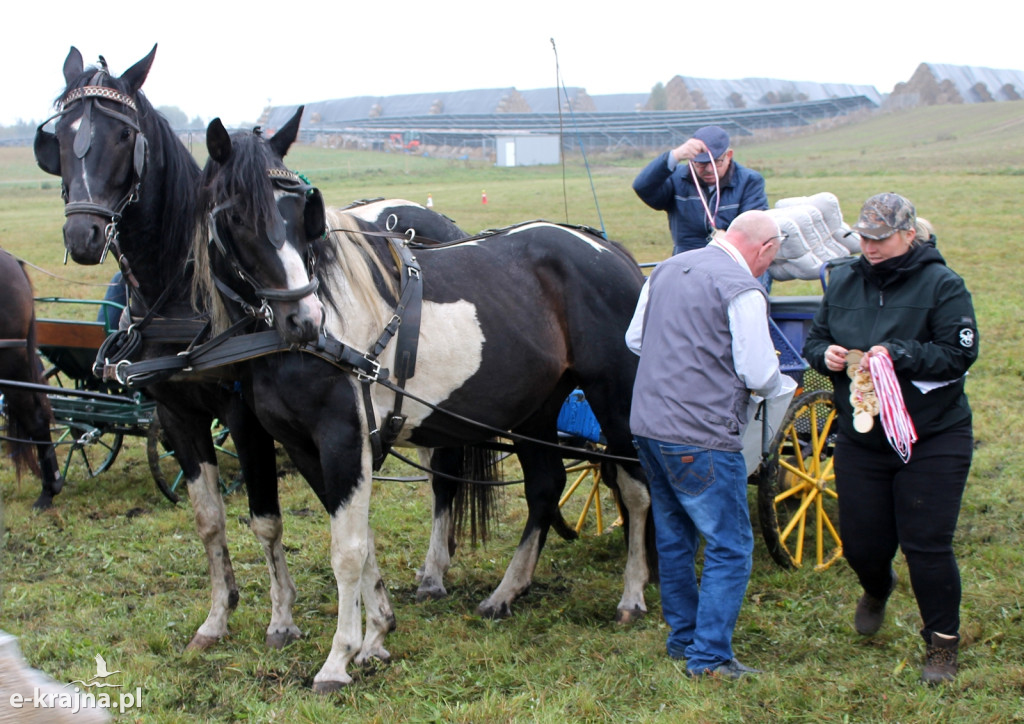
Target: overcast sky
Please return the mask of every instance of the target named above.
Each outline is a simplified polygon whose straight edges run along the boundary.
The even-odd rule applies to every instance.
[[[910,77],[921,62],[1023,70],[1021,6],[984,0],[967,3],[895,2],[872,4],[802,0],[775,2],[740,0],[718,3],[647,1],[575,2],[571,0],[515,0],[511,2],[303,0],[273,3],[238,1],[54,1],[8,3],[0,13],[3,29],[0,56],[5,77],[0,124],[44,119],[64,85],[61,67],[72,44],[90,65],[102,54],[118,76],[158,43],[158,52],[144,90],[154,106],[177,106],[191,119],[221,117],[228,127],[256,120],[263,107],[365,95],[373,96],[508,87],[526,90],[562,85],[585,88],[589,94],[644,93],[677,75],[719,79],[754,77],[872,85],[883,94]],[[554,39],[561,75],[556,75]]]

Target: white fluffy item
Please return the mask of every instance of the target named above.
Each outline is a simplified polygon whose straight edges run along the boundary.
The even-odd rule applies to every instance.
[[[767,211],[778,223],[781,231],[787,235],[770,269],[772,278],[779,281],[797,279],[818,280],[822,265],[833,259],[845,257],[859,251],[859,236],[850,233],[850,227],[844,222],[837,197],[829,192],[820,192],[811,196],[795,197],[780,199],[774,208]]]

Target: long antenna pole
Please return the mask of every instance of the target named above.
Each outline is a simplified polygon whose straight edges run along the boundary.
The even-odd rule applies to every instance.
[[[555,83],[556,93],[556,106],[558,111],[559,123],[559,153],[562,170],[563,200],[566,223],[569,223],[568,207],[567,202],[566,173],[565,156],[563,147],[564,139],[564,132],[561,105],[560,86],[560,69],[557,49],[553,36],[550,40],[555,58],[556,79]]]

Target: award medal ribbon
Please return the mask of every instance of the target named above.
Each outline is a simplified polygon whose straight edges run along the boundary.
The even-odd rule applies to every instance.
[[[872,355],[869,360],[870,373],[875,385],[880,405],[880,413],[883,429],[890,444],[905,463],[910,459],[912,445],[918,438],[913,422],[906,408],[898,382],[896,378],[891,359],[886,353],[882,355]]]

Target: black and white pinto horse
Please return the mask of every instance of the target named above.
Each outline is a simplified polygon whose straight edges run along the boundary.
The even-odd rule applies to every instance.
[[[51,439],[50,425],[52,414],[46,393],[30,389],[0,385],[0,392],[3,396],[3,413],[6,419],[6,440],[4,444],[12,460],[18,479],[28,470],[41,478],[43,491],[32,507],[39,509],[49,508],[55,495],[61,491],[64,481],[60,473]],[[31,284],[20,262],[0,248],[0,324],[0,379],[32,384],[45,384],[36,351],[36,330],[33,294]]]
[[[149,54],[118,77],[111,76],[101,58],[100,67],[84,68],[81,53],[72,46],[63,67],[67,87],[55,104],[58,110],[54,134],[40,126],[34,143],[37,162],[44,171],[61,176],[65,207],[64,244],[74,261],[83,264],[100,264],[109,249],[115,254],[132,285],[129,309],[138,328],[142,329],[141,358],[161,358],[181,352],[204,325],[191,306],[192,267],[188,264],[200,174],[197,162],[140,91],[155,57],[156,45]],[[227,547],[224,503],[219,488],[215,450],[210,431],[214,417],[227,424],[237,448],[248,495],[251,528],[263,547],[271,576],[271,618],[266,635],[267,645],[280,648],[301,635],[291,616],[296,590],[285,563],[273,441],[226,379],[174,379],[148,384],[145,391],[157,401],[157,412],[169,445],[182,468],[200,536],[207,555],[211,585],[211,606],[208,616],[192,638],[190,647],[204,649],[226,635],[229,613],[237,606],[239,595]]]
[[[203,175],[204,198],[199,211],[210,228],[196,237],[197,279],[237,288],[241,277],[271,308],[280,335],[296,345],[316,341],[322,327],[347,350],[365,353],[405,385],[394,386],[384,372],[363,367],[313,375],[313,365],[276,369],[272,362],[251,366],[251,396],[263,423],[287,448],[331,515],[331,559],[339,590],[339,622],[329,656],[314,680],[314,688],[325,692],[351,682],[347,664],[377,654],[366,646],[382,639],[378,597],[367,599],[367,630],[361,646],[360,591],[365,598],[372,587],[373,540],[368,523],[372,469],[380,457],[381,435],[390,429],[396,445],[446,449],[488,440],[498,431],[508,431],[523,469],[529,512],[523,536],[500,585],[477,609],[485,617],[509,616],[512,602],[528,589],[566,478],[555,423],[567,393],[581,386],[601,425],[612,461],[604,464],[605,479],[615,485],[628,513],[628,558],[618,620],[630,621],[647,611],[642,592],[649,576],[646,553],[649,497],[639,464],[633,458],[628,416],[637,360],[622,341],[644,279],[634,259],[621,246],[583,229],[536,222],[456,243],[405,249],[347,215],[326,211],[329,234],[319,242],[317,218],[324,214],[318,191],[296,181],[281,161],[293,139],[242,133],[230,136],[216,120],[207,131],[209,158]],[[434,454],[433,463],[441,474],[452,474],[449,457]],[[408,284],[421,283],[422,304],[409,303]],[[399,320],[396,342],[390,345],[387,329]],[[402,343],[404,325],[419,331]],[[202,259],[211,256],[208,278]]]

